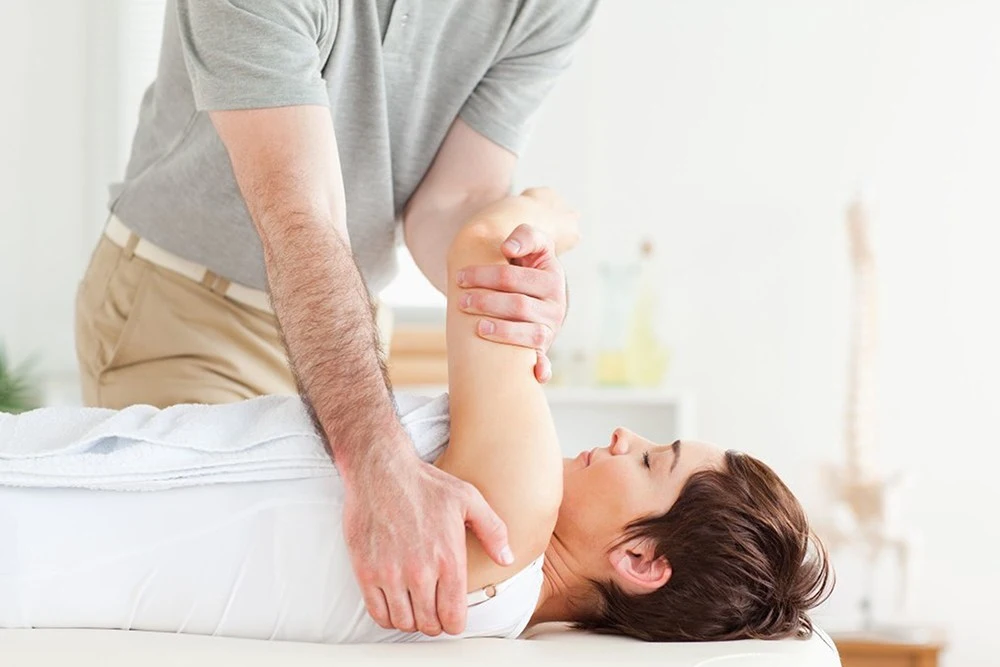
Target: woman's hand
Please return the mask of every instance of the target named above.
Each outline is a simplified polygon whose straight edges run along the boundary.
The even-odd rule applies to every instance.
[[[467,267],[458,273],[458,285],[464,289],[459,306],[466,313],[484,315],[477,327],[478,335],[490,341],[536,349],[538,357],[534,370],[537,381],[544,383],[551,378],[551,364],[546,353],[562,326],[568,306],[567,288],[564,271],[556,255],[575,246],[579,239],[578,216],[552,189],[534,188],[525,191],[521,197],[529,206],[531,224],[522,224],[509,235],[500,247],[509,264]]]
[[[520,197],[530,202],[538,211],[533,216],[530,224],[538,228],[544,233],[552,237],[555,244],[556,255],[560,255],[576,246],[580,241],[579,221],[580,217],[579,212],[569,206],[567,202],[551,188],[544,187],[528,188],[522,192]]]

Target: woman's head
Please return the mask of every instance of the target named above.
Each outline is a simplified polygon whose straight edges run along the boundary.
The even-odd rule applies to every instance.
[[[581,575],[591,582],[586,611],[578,624],[587,629],[624,634],[651,641],[690,641],[747,638],[778,638],[808,634],[812,628],[806,613],[828,594],[829,568],[823,548],[814,538],[800,504],[770,468],[750,456],[687,440],[659,446],[625,429],[616,429],[609,446],[586,452],[565,465],[563,502],[555,535],[573,554]]]

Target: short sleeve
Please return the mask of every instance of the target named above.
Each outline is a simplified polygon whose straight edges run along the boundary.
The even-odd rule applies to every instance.
[[[588,28],[597,5],[597,0],[527,0],[520,8],[498,57],[469,97],[460,113],[461,118],[476,131],[515,154],[519,154],[527,139],[532,118],[562,72],[569,66],[576,43]]]
[[[177,0],[177,18],[187,70],[192,84],[196,107],[200,110],[226,110],[288,106],[309,104],[329,106],[329,98],[321,72],[319,44],[328,9],[325,0]]]

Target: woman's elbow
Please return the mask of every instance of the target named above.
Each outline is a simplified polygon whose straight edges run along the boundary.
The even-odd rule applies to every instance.
[[[477,262],[486,263],[493,260],[500,261],[504,260],[500,247],[506,237],[500,225],[487,218],[472,220],[461,228],[452,240],[448,253],[448,266],[464,265],[473,260]]]

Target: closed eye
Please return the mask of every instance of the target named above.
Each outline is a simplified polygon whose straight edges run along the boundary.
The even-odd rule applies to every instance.
[[[643,464],[647,469],[651,469],[650,460],[650,456],[648,451],[645,451],[642,456]]]

